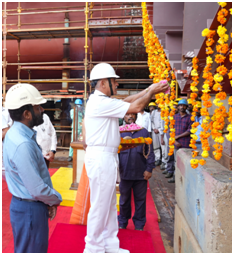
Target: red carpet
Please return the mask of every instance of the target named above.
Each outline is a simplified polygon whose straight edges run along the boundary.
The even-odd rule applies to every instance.
[[[9,209],[12,195],[9,193],[6,182],[2,180],[2,249],[3,253],[12,253],[14,252],[14,248],[13,235],[11,226],[10,221]],[[55,219],[53,221],[49,221],[49,237],[50,237],[54,230],[57,223],[69,223],[70,218],[72,210],[72,207],[69,207],[59,206],[57,212]],[[49,169],[50,175],[52,176],[57,170],[58,169]]]
[[[81,225],[65,224],[58,223],[50,239],[48,253],[83,253],[84,247],[85,247],[85,243],[84,239],[86,235],[86,226]],[[154,253],[154,248],[152,243],[152,239],[150,233],[146,231],[126,230],[120,230],[118,234],[120,241],[120,247],[130,250],[131,253]]]
[[[151,252],[160,253],[165,253],[165,249],[162,240],[157,219],[157,214],[152,196],[148,186],[147,199],[147,221],[143,232],[139,231],[130,231],[131,233],[130,235],[128,230],[134,230],[134,226],[132,220],[130,220],[128,225],[127,230],[120,230],[119,236],[121,243],[121,247],[124,248],[134,249],[133,242],[135,243],[135,238],[137,241],[136,247],[137,247],[138,251],[131,251],[141,253],[140,249],[144,248],[143,253]],[[2,249],[3,253],[14,253],[14,247],[12,230],[10,222],[9,210],[11,199],[11,195],[8,190],[6,182],[3,179],[2,184]],[[49,249],[53,248],[51,242],[56,234],[57,231],[60,231],[60,225],[65,225],[59,223],[63,223],[68,224],[69,222],[72,210],[72,207],[67,207],[60,206],[58,209],[57,214],[54,220],[49,222],[49,237],[51,237],[49,244]],[[78,241],[78,234],[81,238],[79,247],[84,247],[84,239],[86,228],[87,227],[83,227],[83,231],[79,229],[75,236],[69,236],[69,242],[66,248],[66,253],[70,253],[69,249],[77,249],[77,246],[71,247],[73,237],[77,243]],[[123,235],[129,236],[128,241],[128,246],[125,246],[125,241],[127,237],[122,238],[122,234]],[[51,177],[58,169],[49,169]],[[63,233],[60,238],[68,239],[68,236]],[[152,247],[152,241],[154,249],[149,252],[147,246]],[[135,232],[137,232],[144,236],[135,235]],[[61,242],[58,240],[56,245],[60,245]],[[76,225],[71,225],[75,227],[81,227]],[[141,248],[137,246],[138,244],[141,244]],[[134,232],[134,237],[130,237]],[[138,237],[144,239],[138,240]],[[150,241],[151,245],[146,242]],[[56,226],[58,222],[58,227]],[[56,231],[53,233],[54,229]],[[81,231],[83,233],[78,233]],[[59,251],[60,253],[63,251]]]

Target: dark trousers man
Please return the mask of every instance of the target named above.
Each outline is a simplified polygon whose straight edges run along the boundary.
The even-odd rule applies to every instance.
[[[47,205],[41,202],[31,202],[20,199],[13,196],[11,201],[10,210],[10,219],[12,227],[14,238],[14,253],[32,253],[36,251],[39,253],[46,253],[48,248],[48,235],[49,231],[48,226],[48,218],[49,218]]]
[[[147,185],[147,181],[145,180],[124,180],[122,178],[119,187],[121,195],[120,198],[120,215],[118,216],[119,226],[121,228],[126,228],[128,224],[128,220],[131,219],[131,194],[133,190],[135,208],[135,213],[132,219],[133,219],[134,225],[135,225],[135,229],[143,230],[144,226],[146,222],[146,201]]]

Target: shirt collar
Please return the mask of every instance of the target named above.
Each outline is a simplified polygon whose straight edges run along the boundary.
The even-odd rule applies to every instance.
[[[98,95],[99,97],[99,95],[104,96],[108,96],[106,95],[100,91],[99,90],[95,90],[94,93],[94,95]]]
[[[24,124],[20,122],[16,121],[14,121],[13,126],[16,126],[17,129],[22,132],[29,137],[32,138],[35,136],[36,138],[36,133],[37,133],[36,131],[28,127]]]

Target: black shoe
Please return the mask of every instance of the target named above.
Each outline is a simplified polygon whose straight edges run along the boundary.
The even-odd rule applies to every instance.
[[[69,162],[73,161],[73,158],[69,156],[67,160]]]
[[[166,164],[164,163],[163,162],[160,166],[161,171],[162,170],[165,170],[166,168]]]
[[[161,165],[162,161],[161,163],[161,160],[157,160],[155,163],[155,166],[157,166]]]
[[[143,228],[135,228],[135,230],[142,231],[143,231]]]
[[[175,176],[173,176],[173,178],[169,180],[168,179],[168,183],[175,183]]]
[[[167,174],[168,172],[169,171],[165,170],[161,173],[163,174]]]
[[[120,226],[119,225],[119,229],[126,229],[126,227]]]
[[[173,172],[168,172],[165,176],[165,178],[169,178],[173,177]]]

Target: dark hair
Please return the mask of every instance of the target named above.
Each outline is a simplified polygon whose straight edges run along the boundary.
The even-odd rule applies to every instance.
[[[94,88],[97,84],[99,80],[99,79],[95,80],[92,80],[91,83],[91,87]]]
[[[30,104],[26,105],[25,105],[21,107],[18,109],[12,110],[8,110],[11,118],[14,121],[21,121],[22,119],[22,115],[25,110],[27,110],[31,112],[33,111],[33,106]]]

